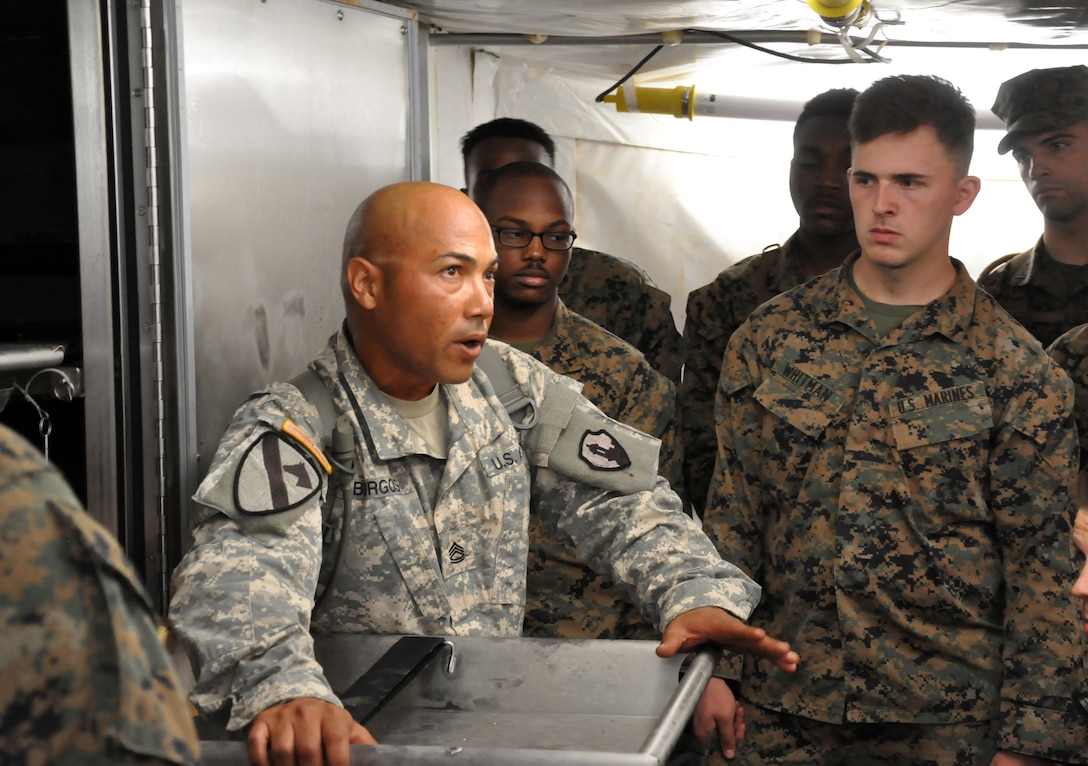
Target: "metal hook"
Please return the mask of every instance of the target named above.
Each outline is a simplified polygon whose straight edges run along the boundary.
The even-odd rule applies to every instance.
[[[14,387],[19,391],[27,402],[36,410],[39,415],[39,432],[43,439],[43,453],[46,459],[49,460],[49,436],[52,430],[52,423],[49,415],[33,398],[27,389],[22,387],[17,383],[13,383]]]

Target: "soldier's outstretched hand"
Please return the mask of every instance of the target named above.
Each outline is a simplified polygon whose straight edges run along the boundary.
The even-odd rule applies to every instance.
[[[706,642],[710,641],[732,652],[748,654],[770,660],[782,670],[790,672],[795,670],[800,657],[785,642],[769,637],[764,630],[749,626],[720,608],[714,607],[700,607],[681,614],[668,623],[656,652],[660,657],[670,657],[680,651],[688,651]]]
[[[247,747],[251,763],[255,766],[347,766],[350,762],[350,744],[378,744],[363,726],[356,722],[346,710],[323,700],[311,698],[299,698],[267,708],[254,719],[248,736]]]

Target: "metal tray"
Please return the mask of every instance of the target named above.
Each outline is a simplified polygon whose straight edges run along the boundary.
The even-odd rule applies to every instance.
[[[436,640],[444,644],[418,669],[398,675],[387,666],[400,637],[341,634],[318,637],[315,651],[334,690],[351,708],[360,687],[399,686],[390,699],[362,701],[362,709],[378,708],[364,723],[380,744],[375,747],[353,746],[351,764],[532,766],[550,764],[580,764],[610,766],[660,766],[666,762],[715,667],[718,651],[708,649],[695,654],[680,680],[681,665],[688,655],[664,660],[655,655],[656,642],[463,637]],[[244,743],[203,741],[204,762],[210,766],[247,763]],[[356,683],[366,672],[373,683]]]

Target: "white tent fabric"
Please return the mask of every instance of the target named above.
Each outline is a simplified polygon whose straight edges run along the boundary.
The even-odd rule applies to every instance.
[[[976,106],[980,124],[972,172],[982,178],[983,190],[974,206],[953,225],[952,253],[975,274],[996,257],[1031,246],[1041,232],[1041,217],[1019,179],[1013,159],[996,153],[1001,125],[988,109],[1001,82],[1028,69],[1084,63],[1085,51],[1064,46],[1084,30],[1028,24],[1012,19],[1014,3],[909,3],[919,14],[942,15],[947,41],[986,22],[1026,40],[1035,37],[1066,42],[1041,49],[994,47],[887,47],[884,52],[891,63],[834,65],[797,63],[733,45],[683,45],[664,49],[631,81],[640,86],[696,85],[697,91],[737,99],[736,118],[676,119],[670,116],[618,113],[614,106],[593,100],[650,51],[650,45],[591,44],[495,45],[480,37],[471,45],[432,45],[431,54],[433,146],[432,178],[458,187],[463,184],[457,139],[475,125],[501,115],[534,121],[558,139],[557,169],[575,189],[579,244],[623,256],[643,266],[672,297],[674,314],[681,325],[686,296],[731,263],[787,238],[798,222],[787,189],[793,119],[806,99],[833,86],[863,88],[880,77],[903,73],[938,74],[957,84]],[[574,14],[584,33],[602,33],[597,20],[610,5],[626,34],[634,29],[636,12],[645,28],[664,28],[686,8],[701,26],[721,21],[734,30],[738,19],[762,28],[819,23],[802,0],[754,3],[735,0],[711,3],[593,3],[590,15]],[[478,21],[486,31],[521,31],[534,28],[527,20],[569,21],[563,3],[550,3],[546,15],[521,2],[502,3],[503,13],[486,14],[487,3],[435,2],[412,4],[452,29],[454,13],[465,30]],[[811,57],[812,53],[799,44],[772,44],[773,49]],[[823,44],[819,55],[842,58],[842,48]],[[713,15],[695,12],[704,6],[713,8]],[[911,18],[895,34],[915,23]]]

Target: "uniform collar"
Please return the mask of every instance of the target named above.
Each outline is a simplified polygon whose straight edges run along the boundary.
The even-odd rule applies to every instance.
[[[886,340],[899,343],[939,333],[954,342],[963,342],[973,318],[977,287],[961,262],[953,258],[957,279],[946,293],[928,304],[908,320]],[[848,275],[860,256],[860,250],[850,255],[841,266],[830,272],[817,283],[818,294],[814,303],[816,320],[821,326],[839,322],[848,325],[871,340],[875,339],[875,329],[870,321],[862,298],[852,286]]]
[[[336,335],[334,346],[338,375],[350,388],[361,410],[361,414],[378,458],[384,461],[396,460],[411,454],[430,454],[423,440],[385,399],[356,356],[345,327]],[[472,453],[506,433],[509,419],[495,395],[485,396],[480,389],[487,377],[476,367],[471,380],[461,384],[441,384],[447,402],[449,423],[449,460],[466,449]]]

